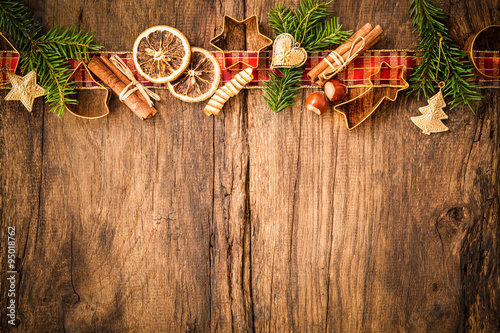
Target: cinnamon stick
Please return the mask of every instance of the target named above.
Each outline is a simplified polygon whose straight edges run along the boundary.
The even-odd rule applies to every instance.
[[[354,33],[349,39],[349,40],[338,47],[334,51],[341,56],[346,53],[350,50],[353,42],[359,37],[364,37],[373,29],[371,23],[366,23],[363,27]],[[319,74],[323,72],[329,65],[324,59],[319,63],[306,74],[312,82],[317,81]],[[332,63],[336,62],[329,54],[326,58]]]
[[[109,68],[121,81],[127,85],[130,84],[130,80],[114,65],[108,57],[104,55],[100,55],[99,58],[99,60]]]
[[[356,55],[346,63],[346,67],[347,66],[358,57],[376,44],[380,40],[380,36],[383,31],[381,27],[378,25],[373,29],[364,37],[365,40],[364,47],[362,42],[356,43],[353,49],[352,54]],[[324,77],[325,72],[330,72],[332,69],[328,66],[323,72],[319,74],[315,84],[321,87],[328,81]],[[346,52],[342,57],[344,61],[347,61],[350,56],[351,52]]]
[[[365,46],[359,53],[356,57],[362,54],[372,47],[381,40],[380,35],[379,35],[370,41],[369,42],[367,38],[365,42]],[[324,87],[322,86],[329,80],[326,80],[318,76],[318,80],[314,83],[320,87]],[[355,52],[355,50],[352,51]]]
[[[119,75],[114,69],[119,72],[117,68],[109,61],[104,60],[102,57],[94,57],[88,65],[88,68],[118,95],[119,95],[130,82],[123,74]],[[123,101],[136,115],[145,120],[151,117],[157,113],[157,111],[154,107],[150,107],[140,93],[136,92],[128,97]]]
[[[111,61],[107,56],[103,55],[102,55],[98,58],[119,78],[126,86],[130,84],[131,82]],[[138,97],[144,101],[146,103],[148,102],[147,101],[142,94],[138,94]]]

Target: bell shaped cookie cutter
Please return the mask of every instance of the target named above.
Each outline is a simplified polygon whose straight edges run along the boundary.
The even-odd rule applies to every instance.
[[[68,79],[67,82],[85,82],[88,80],[84,80],[84,77],[78,77],[79,75],[84,76],[88,76],[92,82],[92,85],[88,87],[78,88],[76,89],[84,89],[103,90],[106,92],[105,96],[103,100],[103,105],[105,109],[104,113],[93,116],[83,115],[78,113],[73,105],[71,107],[65,103],[66,110],[75,116],[80,118],[87,119],[98,119],[109,115],[110,111],[108,104],[111,96],[110,90],[98,82],[94,77],[92,73],[84,61],[80,61],[74,70],[72,74]]]
[[[251,68],[256,69],[259,64],[259,56],[262,51],[274,43],[271,39],[260,33],[259,28],[258,19],[255,14],[241,21],[239,21],[225,14],[223,24],[223,29],[221,33],[210,40],[210,44],[220,52],[222,53],[222,69],[231,69],[239,64],[243,64]],[[236,40],[244,41],[247,46],[247,50],[230,50],[228,42]],[[226,54],[231,54],[230,58],[226,58]]]

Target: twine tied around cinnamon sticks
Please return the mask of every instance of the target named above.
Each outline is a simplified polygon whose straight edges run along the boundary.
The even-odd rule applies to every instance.
[[[88,68],[110,88],[116,95],[120,96],[123,91],[127,91],[130,87],[130,84],[134,82],[135,78],[131,80],[121,72],[113,62],[106,55],[101,55],[99,56],[94,56],[88,65]],[[139,117],[142,119],[148,119],[155,115],[157,111],[154,107],[150,105],[148,101],[142,93],[137,89],[126,98],[122,102]]]
[[[150,107],[153,107],[154,103],[151,99],[152,98],[159,102],[160,98],[159,95],[146,88],[138,81],[136,79],[133,73],[130,69],[121,58],[114,54],[110,59],[113,64],[131,81],[128,85],[126,85],[119,95],[119,100],[123,102],[126,99],[136,91],[139,91],[144,98],[147,102]]]
[[[383,31],[379,25],[372,27],[371,23],[366,23],[363,27],[353,34],[350,39],[338,47],[307,73],[307,75],[311,81],[318,86],[321,87],[331,78],[343,70],[359,56],[372,47],[378,42]]]
[[[332,51],[328,56],[332,57],[337,66],[335,66],[329,61],[328,57],[324,58],[325,62],[330,66],[330,70],[325,70],[324,72],[320,73],[319,77],[323,80],[329,80],[344,69],[349,64],[355,59],[365,46],[365,38],[362,36],[358,36],[352,43],[350,50],[348,52],[347,58],[345,61],[342,56],[335,51]],[[354,48],[359,40],[361,40],[361,46],[353,53]]]

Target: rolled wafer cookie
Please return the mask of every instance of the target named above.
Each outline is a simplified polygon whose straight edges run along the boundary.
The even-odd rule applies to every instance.
[[[242,88],[251,81],[253,80],[253,74],[252,76],[253,68],[248,68],[243,70],[237,74],[228,82],[222,87],[218,89],[208,102],[204,109],[204,113],[208,116],[214,115],[218,115],[218,114],[227,100],[232,97],[239,93]]]

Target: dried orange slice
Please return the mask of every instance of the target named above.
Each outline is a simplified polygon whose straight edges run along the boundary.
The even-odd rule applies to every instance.
[[[175,79],[186,69],[189,64],[191,55],[191,51],[189,43],[187,39],[181,32],[174,28],[167,26],[156,26],[148,29],[139,35],[135,42],[133,50],[133,56],[135,65],[139,73],[150,82],[157,83],[164,83]]]
[[[208,51],[204,49],[196,47],[191,48],[192,55],[190,63],[186,70],[176,79],[174,81],[168,82],[168,87],[171,93],[176,97],[186,102],[199,102],[207,99],[212,96],[219,86],[221,71],[220,67],[215,57]]]

